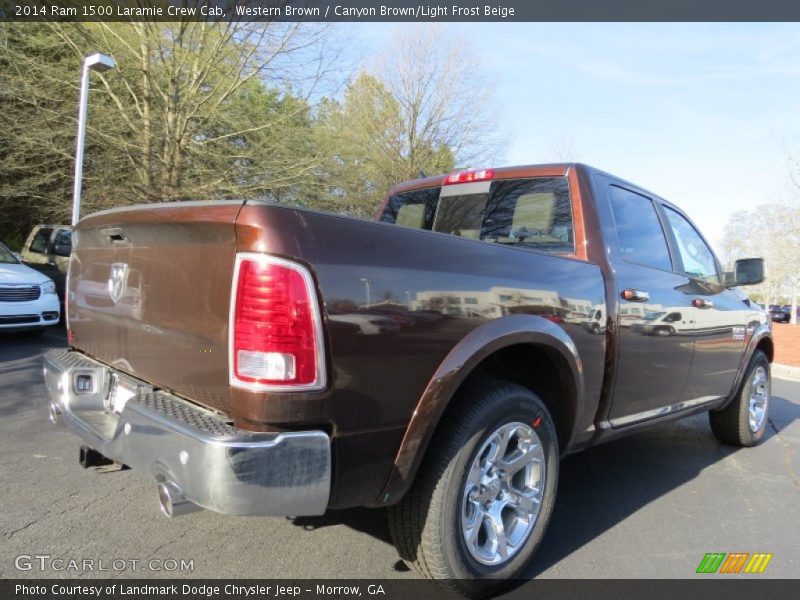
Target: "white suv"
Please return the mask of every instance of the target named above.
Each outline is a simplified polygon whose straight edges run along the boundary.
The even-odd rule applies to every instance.
[[[16,256],[5,246],[0,243],[0,330],[24,330],[40,334],[47,327],[58,324],[60,317],[60,305],[54,282],[49,278],[37,271],[20,263]]]

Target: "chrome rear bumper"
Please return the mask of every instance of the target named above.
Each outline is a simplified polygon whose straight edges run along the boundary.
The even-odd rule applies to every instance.
[[[220,415],[204,409],[166,392],[153,390],[142,381],[137,394],[127,402],[119,415],[104,409],[104,403],[113,369],[69,349],[56,349],[44,354],[44,378],[54,409],[89,446],[115,461],[152,475],[160,483],[173,483],[185,498],[204,508],[221,513],[240,515],[307,516],[324,514],[330,491],[331,467],[330,439],[324,431],[270,433],[253,433],[238,429]]]

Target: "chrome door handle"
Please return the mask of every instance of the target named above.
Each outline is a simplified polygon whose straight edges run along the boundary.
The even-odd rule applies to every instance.
[[[696,308],[705,308],[705,309],[714,307],[714,302],[709,300],[703,299],[693,299],[692,305]]]
[[[622,299],[632,302],[648,302],[650,298],[649,293],[645,291],[636,289],[627,288],[622,291],[621,295]]]

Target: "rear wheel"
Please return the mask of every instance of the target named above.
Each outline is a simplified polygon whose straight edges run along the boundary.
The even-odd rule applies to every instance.
[[[741,386],[734,398],[724,410],[709,412],[711,428],[718,439],[729,444],[746,447],[756,445],[764,435],[768,421],[768,415],[771,393],[770,364],[765,354],[758,349],[752,357]]]
[[[526,387],[492,380],[468,391],[458,402],[458,410],[437,434],[412,487],[400,503],[389,510],[390,530],[401,557],[423,576],[442,580],[445,585],[467,595],[481,595],[503,586],[507,580],[519,577],[541,541],[552,511],[558,477],[558,449],[555,429],[550,416],[541,400]]]

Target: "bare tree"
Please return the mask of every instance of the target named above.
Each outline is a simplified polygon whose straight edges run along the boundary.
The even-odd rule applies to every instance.
[[[92,73],[85,170],[84,208],[89,211],[127,203],[234,197],[263,197],[294,202],[306,188],[316,186],[317,169],[328,157],[314,142],[312,96],[331,89],[322,85],[337,79],[339,40],[326,25],[291,23],[140,22],[136,23],[85,23],[0,24],[0,93],[4,109],[0,115],[0,188],[3,203],[0,228],[5,233],[26,228],[38,220],[61,220],[68,212],[75,137],[75,121],[80,65],[84,55],[98,50],[115,56],[119,68],[104,74]]]
[[[401,181],[450,171],[457,167],[492,165],[498,159],[502,141],[509,142],[497,123],[502,110],[493,95],[493,85],[480,67],[480,62],[464,41],[447,28],[436,25],[405,25],[397,30],[365,69],[356,74],[348,86],[341,102],[332,102],[321,108],[323,126],[319,130],[318,145],[330,149],[327,181],[334,182],[317,201],[319,206],[360,216],[370,215],[390,188]]]
[[[382,84],[397,103],[402,131],[396,150],[403,170],[403,178],[417,177],[420,170],[428,167],[427,161],[432,151],[445,147],[453,154],[457,166],[489,166],[498,158],[504,142],[509,141],[498,126],[502,108],[494,95],[494,85],[482,68],[480,59],[470,48],[466,41],[449,28],[438,24],[420,24],[398,26],[386,47],[378,54],[369,70]]]
[[[548,160],[563,162],[576,162],[578,154],[576,148],[574,139],[566,136],[562,136],[552,141],[549,146],[548,153]]]
[[[121,69],[98,77],[107,101],[106,119],[94,117],[94,133],[103,140],[106,151],[116,150],[124,161],[125,168],[137,176],[130,183],[133,198],[164,201],[193,197],[257,194],[270,186],[279,187],[293,183],[309,169],[316,157],[287,156],[279,152],[262,153],[265,134],[275,130],[289,136],[288,147],[305,128],[286,127],[307,117],[308,106],[303,102],[283,102],[275,96],[270,107],[264,101],[272,89],[306,83],[313,87],[325,69],[298,68],[303,63],[317,57],[316,47],[322,45],[326,29],[295,23],[245,23],[235,21],[216,24],[201,22],[156,23],[146,22],[131,24],[97,23],[78,28],[61,24],[52,25],[61,39],[81,57],[89,46],[113,52]],[[247,165],[257,165],[261,176],[252,177]],[[276,158],[273,166],[252,158]],[[260,95],[265,97],[255,102],[248,101]],[[257,115],[247,108],[262,109]],[[270,151],[280,147],[272,142]]]
[[[800,288],[800,271],[796,268],[797,248],[800,248],[800,208],[786,204],[766,204],[749,211],[740,211],[732,215],[726,225],[722,245],[726,263],[730,266],[738,258],[759,256],[765,259],[768,279],[754,290],[763,295],[768,304],[777,304],[786,298],[791,306],[791,322],[796,324],[797,320],[798,288]]]

